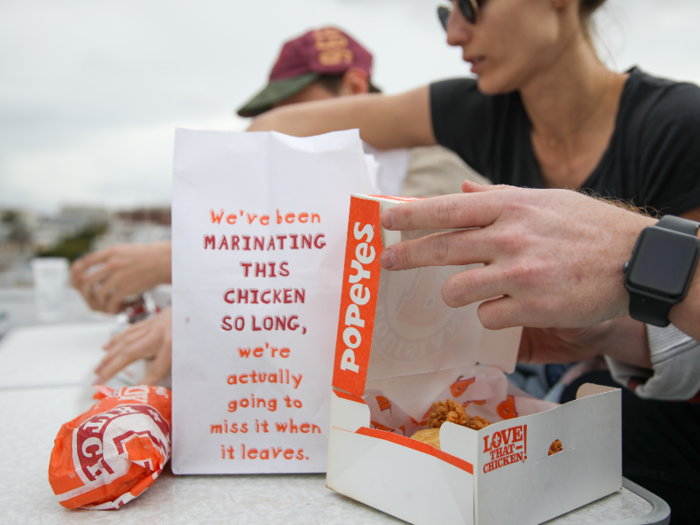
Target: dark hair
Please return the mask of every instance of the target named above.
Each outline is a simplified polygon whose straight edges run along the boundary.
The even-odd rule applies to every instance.
[[[324,89],[335,96],[340,95],[342,87],[344,75],[321,75],[317,81]],[[372,84],[369,80],[369,93],[377,93],[382,92]]]
[[[582,15],[589,16],[603,4],[607,0],[581,0],[580,11]]]
[[[317,81],[321,87],[322,87],[327,91],[335,96],[339,96],[342,88],[343,79],[343,75],[321,75]]]
[[[591,34],[591,15],[607,0],[581,0],[579,10],[580,17],[584,32],[587,38],[590,38]]]

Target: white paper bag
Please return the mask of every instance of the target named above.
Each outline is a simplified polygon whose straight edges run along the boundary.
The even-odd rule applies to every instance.
[[[326,472],[331,379],[340,296],[350,192],[372,191],[358,132],[353,130],[300,139],[276,133],[241,133],[177,130],[175,140],[173,201],[173,471],[178,474],[225,473]]]

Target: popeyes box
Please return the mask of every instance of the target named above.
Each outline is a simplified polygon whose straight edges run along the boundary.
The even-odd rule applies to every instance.
[[[533,398],[508,383],[505,374],[514,371],[521,329],[485,330],[479,322],[475,305],[452,310],[443,303],[440,290],[446,279],[466,267],[435,267],[395,272],[382,271],[379,260],[382,249],[410,236],[381,229],[380,214],[407,199],[354,195],[351,202],[333,380],[327,487],[413,524],[538,524],[621,489],[621,447],[620,390],[592,385],[581,386],[577,400],[560,406]],[[479,431],[446,422],[439,429],[440,449],[410,438],[418,430],[426,428],[428,412],[434,401],[456,400],[470,416],[480,416],[492,423]],[[551,454],[558,440],[562,451]],[[417,237],[428,232],[412,232]]]

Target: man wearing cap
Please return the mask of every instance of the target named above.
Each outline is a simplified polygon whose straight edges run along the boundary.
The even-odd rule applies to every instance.
[[[371,82],[373,56],[347,33],[332,27],[310,31],[299,37],[285,43],[269,77],[269,84],[238,110],[238,116],[253,117],[278,106],[380,91]],[[379,151],[365,144],[365,151],[374,155],[380,166],[378,188],[381,194],[424,197],[461,192],[461,183],[466,179],[484,184],[489,182],[471,170],[457,155],[446,149],[438,146],[386,151]]]
[[[270,74],[268,85],[237,111],[241,117],[254,117],[276,106],[366,92],[380,92],[370,81],[373,56],[347,34],[337,29],[329,27],[308,32],[302,36],[285,43]]]

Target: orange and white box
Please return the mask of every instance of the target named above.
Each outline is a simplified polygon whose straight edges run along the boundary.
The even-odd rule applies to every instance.
[[[394,272],[382,270],[378,259],[383,249],[402,240],[402,234],[381,229],[381,212],[408,199],[352,195],[334,370],[327,480],[328,488],[414,524],[539,524],[621,489],[621,390],[584,384],[576,401],[561,405],[535,399],[509,384],[505,375],[515,368],[521,329],[487,330],[479,323],[475,305],[454,309],[445,306],[440,289],[447,278],[466,267],[436,267]],[[426,427],[427,414],[434,401],[457,400],[471,416],[479,415],[493,423],[480,431],[445,422],[440,429],[441,450],[409,438],[414,432]],[[561,440],[563,451],[549,456],[549,449],[555,440]],[[429,232],[404,232],[403,240]]]

